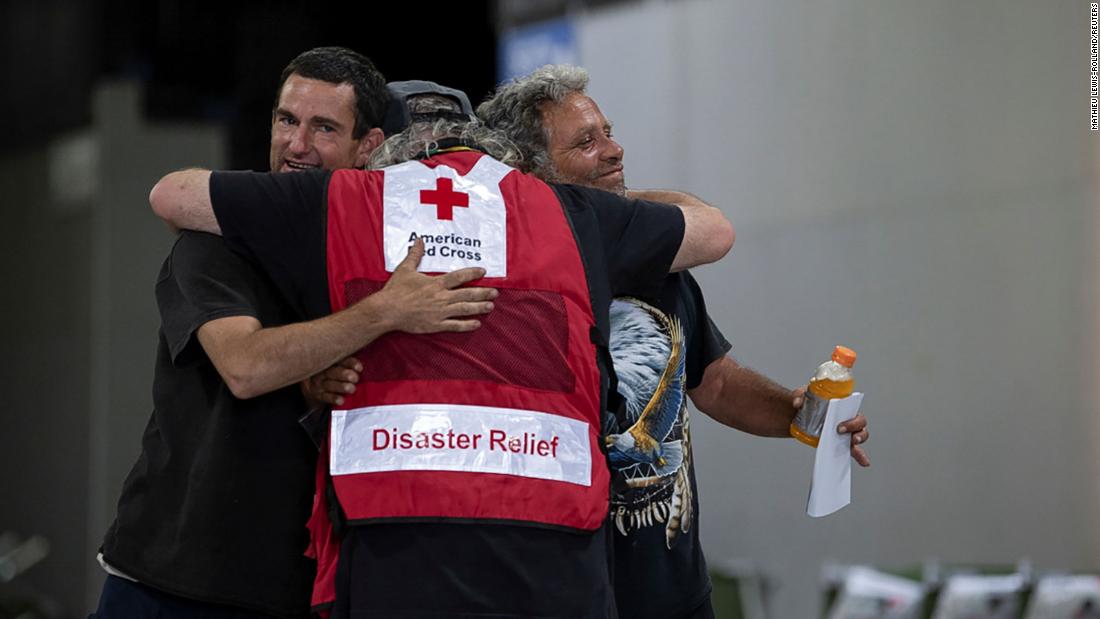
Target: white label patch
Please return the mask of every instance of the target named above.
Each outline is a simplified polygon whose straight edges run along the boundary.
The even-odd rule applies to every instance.
[[[419,266],[420,272],[446,272],[465,267],[484,267],[488,277],[505,277],[507,273],[507,243],[506,210],[499,183],[513,169],[488,157],[482,157],[465,177],[449,167],[441,164],[432,169],[415,160],[385,169],[383,195],[383,227],[386,270],[391,273],[406,256],[410,243],[417,237],[424,239],[426,253]]]
[[[504,408],[441,404],[411,404],[367,407],[357,409],[332,411],[330,472],[333,476],[368,472],[424,470],[494,473],[560,481],[585,486],[591,485],[591,458],[588,425],[580,421],[542,412]]]

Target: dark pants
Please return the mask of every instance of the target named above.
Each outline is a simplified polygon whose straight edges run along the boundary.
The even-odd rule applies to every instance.
[[[97,610],[87,619],[276,619],[270,615],[233,607],[206,603],[164,593],[149,587],[115,576],[108,576],[104,584]]]
[[[715,615],[711,601],[709,596],[702,604],[689,614],[684,616],[682,619],[715,619]]]

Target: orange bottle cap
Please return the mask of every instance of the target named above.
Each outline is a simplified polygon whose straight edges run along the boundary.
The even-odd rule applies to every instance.
[[[850,368],[853,366],[857,359],[857,355],[855,351],[847,347],[838,345],[835,348],[832,355],[832,360],[840,364]]]

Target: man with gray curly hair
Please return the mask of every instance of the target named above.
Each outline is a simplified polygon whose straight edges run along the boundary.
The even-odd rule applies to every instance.
[[[714,617],[710,602],[710,581],[699,541],[698,510],[686,394],[697,408],[725,425],[761,436],[786,437],[792,418],[802,404],[804,386],[792,391],[729,358],[730,345],[707,314],[702,291],[687,271],[670,275],[659,291],[651,296],[615,299],[611,311],[611,352],[626,407],[605,421],[606,443],[613,476],[611,517],[615,527],[615,588],[620,614],[631,618]],[[674,190],[627,190],[624,178],[624,150],[612,137],[611,124],[586,91],[589,79],[583,67],[550,64],[501,87],[477,109],[485,124],[504,131],[520,148],[524,157],[520,167],[546,180],[596,188],[631,198],[680,203],[702,203],[697,197]],[[839,431],[852,433],[852,456],[865,467],[869,462],[859,446],[868,436],[861,416],[841,425]]]
[[[412,160],[422,159],[446,149],[439,144],[445,141],[450,145],[476,149],[509,166],[516,167],[522,158],[520,150],[502,131],[490,129],[480,122],[474,115],[465,93],[427,81],[414,80],[401,82],[391,82],[388,86],[392,99],[398,103],[389,106],[383,126],[387,139],[372,154],[368,162],[369,169],[378,169]]]
[[[497,91],[494,96],[477,107],[477,116],[487,125],[504,132],[520,149],[526,158],[517,167],[542,179],[562,183],[576,183],[570,169],[559,170],[550,152],[550,132],[557,130],[553,123],[543,123],[543,111],[553,104],[560,104],[577,96],[583,96],[588,84],[588,71],[569,65],[547,65]],[[591,173],[579,175],[589,182],[581,185],[591,185],[620,194],[625,187],[620,178],[608,178],[604,184],[591,177]],[[615,156],[609,156],[607,162],[611,168],[617,163]],[[614,172],[613,168],[604,172]]]

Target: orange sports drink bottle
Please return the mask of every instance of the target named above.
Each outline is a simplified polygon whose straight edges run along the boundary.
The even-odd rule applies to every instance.
[[[831,360],[820,365],[810,382],[802,406],[794,418],[789,429],[791,436],[812,447],[818,446],[828,406],[829,400],[846,398],[852,394],[854,385],[851,369],[857,358],[856,352],[849,348],[837,345],[833,351]]]

